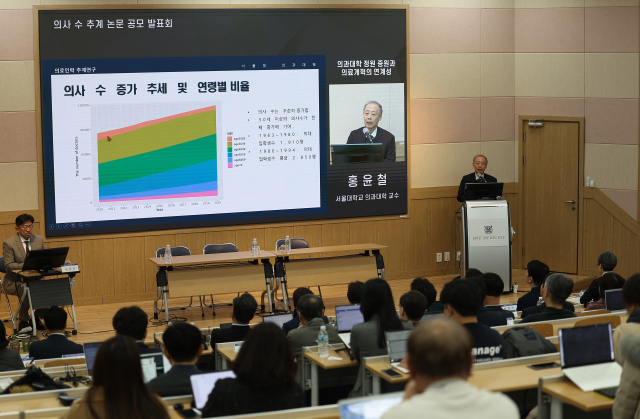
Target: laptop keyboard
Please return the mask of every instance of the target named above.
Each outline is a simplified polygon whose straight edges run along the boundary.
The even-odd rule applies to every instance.
[[[618,388],[617,386],[615,387],[602,388],[598,389],[594,390],[594,391],[603,395],[609,398],[615,398],[615,396]]]

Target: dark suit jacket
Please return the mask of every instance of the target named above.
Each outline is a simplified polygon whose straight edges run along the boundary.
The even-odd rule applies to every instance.
[[[140,341],[136,341],[137,344],[139,348],[141,354],[156,353],[161,352],[161,350],[156,348],[151,348],[145,344],[146,343]]]
[[[33,342],[30,347],[29,356],[37,360],[40,359],[45,359],[60,358],[64,355],[81,354],[83,353],[83,346],[69,340],[64,336],[55,334],[48,337],[47,339]]]
[[[293,319],[283,324],[283,328],[286,334],[290,331],[298,328],[300,324],[300,318],[296,315]],[[328,318],[325,316],[323,316],[323,320],[325,324],[328,324]]]
[[[462,180],[461,180],[458,192],[457,199],[460,202],[464,202],[463,198],[465,185],[467,183],[477,183],[475,176],[475,172],[467,175],[463,176]],[[484,177],[487,182],[497,182],[497,179],[494,177],[485,173]]]
[[[229,328],[223,329],[215,329],[211,331],[211,343],[212,347],[217,343],[234,342],[239,341],[243,341],[251,329],[247,324],[247,326],[237,325],[233,325]]]
[[[542,313],[546,308],[546,303],[527,308],[522,311],[521,315],[521,319],[523,319],[529,315],[534,314]],[[565,301],[563,304],[563,309],[571,312],[575,312],[575,310],[574,305],[569,302]]]
[[[519,298],[517,302],[517,311],[522,311],[527,308],[536,306],[540,296],[540,290],[541,286],[531,288],[530,292]]]
[[[373,140],[373,143],[383,143],[383,162],[396,162],[395,139],[394,135],[378,126],[376,136]],[[363,131],[364,127],[360,128],[352,131],[348,137],[347,144],[363,144],[367,141]]]
[[[600,299],[599,289],[599,285],[600,277],[596,277],[592,282],[589,287],[580,298],[580,303],[586,307],[587,304],[592,301],[596,301]]]
[[[195,365],[174,365],[168,372],[150,381],[147,386],[150,390],[162,397],[167,397],[187,395],[192,395],[192,390],[190,376],[192,375],[201,373]]]
[[[11,281],[15,281],[16,279],[15,275],[12,270],[21,270],[26,256],[24,246],[23,246],[21,237],[18,233],[6,240],[3,244],[3,254],[5,267],[7,272],[4,279]],[[39,250],[44,249],[44,242],[42,237],[32,234],[29,240],[31,250]]]
[[[478,323],[483,324],[490,327],[507,325],[507,318],[513,318],[513,314],[511,312],[504,310],[498,306],[483,306],[478,313],[477,316]]]

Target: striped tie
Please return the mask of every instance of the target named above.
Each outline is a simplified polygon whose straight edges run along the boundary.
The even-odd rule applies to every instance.
[[[26,249],[26,253],[28,254],[30,250],[29,244],[29,240],[28,240],[24,242],[25,244]]]

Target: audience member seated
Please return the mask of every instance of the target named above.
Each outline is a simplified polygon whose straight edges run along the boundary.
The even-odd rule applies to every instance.
[[[626,335],[620,341],[620,351],[625,361],[624,360],[620,383],[616,392],[612,413],[614,419],[631,419],[640,417],[640,336],[636,335]],[[617,327],[614,335],[617,333]]]
[[[162,397],[166,397],[188,395],[192,395],[190,376],[201,373],[196,366],[196,363],[203,350],[202,337],[200,330],[193,325],[186,323],[174,323],[165,330],[162,337],[164,345],[163,353],[169,360],[172,366],[170,370],[164,374],[159,376],[147,383],[150,390]]]
[[[9,341],[6,336],[6,330],[3,322],[0,320],[0,372],[19,370],[24,370],[26,369],[18,351],[14,350],[9,347]]]
[[[364,357],[387,355],[385,332],[394,330],[411,329],[412,325],[401,321],[397,314],[391,289],[385,280],[378,278],[367,281],[364,286],[360,310],[363,314],[364,322],[356,325],[351,330],[350,339],[351,351],[354,359],[360,362],[360,369],[357,380],[349,396],[353,397],[362,396],[363,387],[362,381],[364,366],[362,361]]]
[[[519,419],[520,415],[517,407],[511,399],[503,394],[478,389],[467,382],[474,361],[471,355],[473,340],[467,331],[454,321],[447,319],[437,319],[419,325],[410,335],[407,345],[408,366],[411,378],[406,387],[403,400],[400,405],[392,407],[383,415],[382,419],[432,418]]]
[[[524,309],[521,313],[520,318],[523,319],[529,316],[529,315],[542,313],[546,308],[546,304],[543,299],[542,304],[531,307]],[[567,310],[573,313],[575,312],[575,306],[568,301],[563,302],[563,309]]]
[[[117,335],[129,336],[135,340],[139,348],[140,353],[147,353],[156,352],[157,350],[149,347],[143,342],[147,335],[147,329],[148,319],[146,314],[139,306],[123,307],[115,314],[112,323]]]
[[[409,291],[401,296],[399,303],[400,309],[400,319],[405,322],[410,322],[414,328],[419,323],[427,310],[428,303],[424,295],[417,291]]]
[[[527,268],[525,274],[525,281],[531,288],[528,293],[518,299],[517,304],[517,311],[522,311],[527,308],[537,306],[540,295],[540,288],[546,277],[549,273],[549,269],[547,265],[540,261],[536,260],[532,260],[527,264]]]
[[[612,252],[605,252],[600,254],[597,261],[597,266],[601,277],[605,272],[612,272],[617,265],[617,258]],[[599,286],[600,278],[598,277],[593,280],[589,287],[580,298],[580,303],[586,307],[588,303],[599,299]]]
[[[294,358],[291,347],[283,330],[273,323],[263,323],[257,325],[247,336],[233,365],[233,370],[237,378],[227,378],[217,381],[202,412],[202,417],[210,417],[247,414],[298,408],[303,407],[303,390],[294,380],[295,372]],[[320,323],[322,319],[316,318]]]
[[[618,289],[622,288],[625,282],[624,278],[617,274],[613,272],[609,272],[603,274],[599,279],[599,294],[600,298],[599,300],[588,303],[586,307],[585,306],[585,311],[597,310],[601,310],[606,309],[605,296],[605,291],[614,289]]]
[[[321,298],[312,294],[306,294],[301,297],[296,307],[302,326],[289,332],[287,336],[291,344],[293,355],[296,358],[298,367],[296,377],[297,383],[302,383],[303,369],[304,364],[302,359],[303,353],[303,348],[307,346],[318,346],[318,336],[321,326],[325,326],[329,337],[329,343],[341,343],[336,327],[329,324],[325,324],[322,318],[322,314],[324,310],[324,305]]]
[[[520,324],[526,323],[546,321],[568,318],[576,317],[575,313],[563,307],[565,301],[571,294],[574,284],[572,280],[564,274],[555,273],[548,276],[541,287],[541,295],[545,303],[545,309],[540,313],[531,314],[521,320]]]
[[[42,359],[60,358],[64,355],[83,354],[83,346],[67,339],[64,333],[67,323],[67,313],[62,307],[52,306],[51,308],[43,310],[43,320],[45,328],[49,331],[50,335],[47,339],[31,343],[29,353],[29,357],[33,357],[35,360]]]
[[[102,344],[95,358],[92,384],[81,399],[75,401],[63,417],[67,419],[131,419],[148,418],[169,419],[167,408],[159,397],[151,392],[144,383],[140,359],[139,345],[129,336],[123,334],[119,334]]]
[[[441,293],[441,301],[444,306],[444,311],[445,317],[448,317],[463,325],[470,333],[473,339],[473,346],[472,353],[477,363],[494,361],[504,359],[506,356],[504,339],[498,332],[483,324],[478,323],[477,314],[481,307],[481,290],[475,280],[461,279],[455,279],[445,285]]]
[[[360,304],[362,296],[362,290],[364,286],[364,283],[360,281],[351,282],[348,286],[347,297],[350,304]]]
[[[483,273],[479,270],[474,268],[470,268],[465,271],[464,279],[470,279],[477,278],[483,275]]]
[[[500,304],[500,297],[503,292],[504,284],[500,276],[494,273],[486,273],[475,279],[481,290],[482,305],[477,315],[478,323],[484,324],[490,327],[507,325],[507,318],[514,319],[513,313],[507,310],[503,310]]]
[[[245,293],[233,299],[233,309],[231,314],[232,324],[230,328],[225,328],[215,329],[211,331],[211,346],[215,348],[215,344],[228,342],[243,341],[251,329],[249,324],[254,317],[257,309],[257,303],[254,297],[250,293]]]
[[[437,296],[437,292],[435,288],[431,282],[426,278],[415,278],[411,284],[411,290],[420,292],[424,295],[428,302],[428,307],[427,312],[442,312],[443,308],[442,303],[436,300]]]
[[[622,298],[629,316],[626,323],[618,326],[613,335],[614,350],[616,362],[623,366],[624,359],[619,349],[619,343],[622,337],[626,335],[640,335],[640,272],[629,277],[622,287]]]
[[[296,310],[298,302],[302,296],[307,294],[314,295],[310,289],[306,288],[297,288],[293,294],[293,304],[294,308],[293,319],[283,324],[283,328],[286,333],[300,326],[300,319]],[[322,317],[325,324],[329,323],[328,322],[328,318],[324,315],[324,306],[323,308],[323,315]]]

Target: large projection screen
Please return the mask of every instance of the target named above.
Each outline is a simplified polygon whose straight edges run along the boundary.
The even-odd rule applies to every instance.
[[[407,214],[407,12],[407,7],[362,8],[317,7],[303,8],[118,8],[36,8],[40,98],[39,113],[42,141],[42,160],[46,236],[64,236],[229,225]],[[377,128],[370,137],[368,127],[374,127],[377,120]]]

